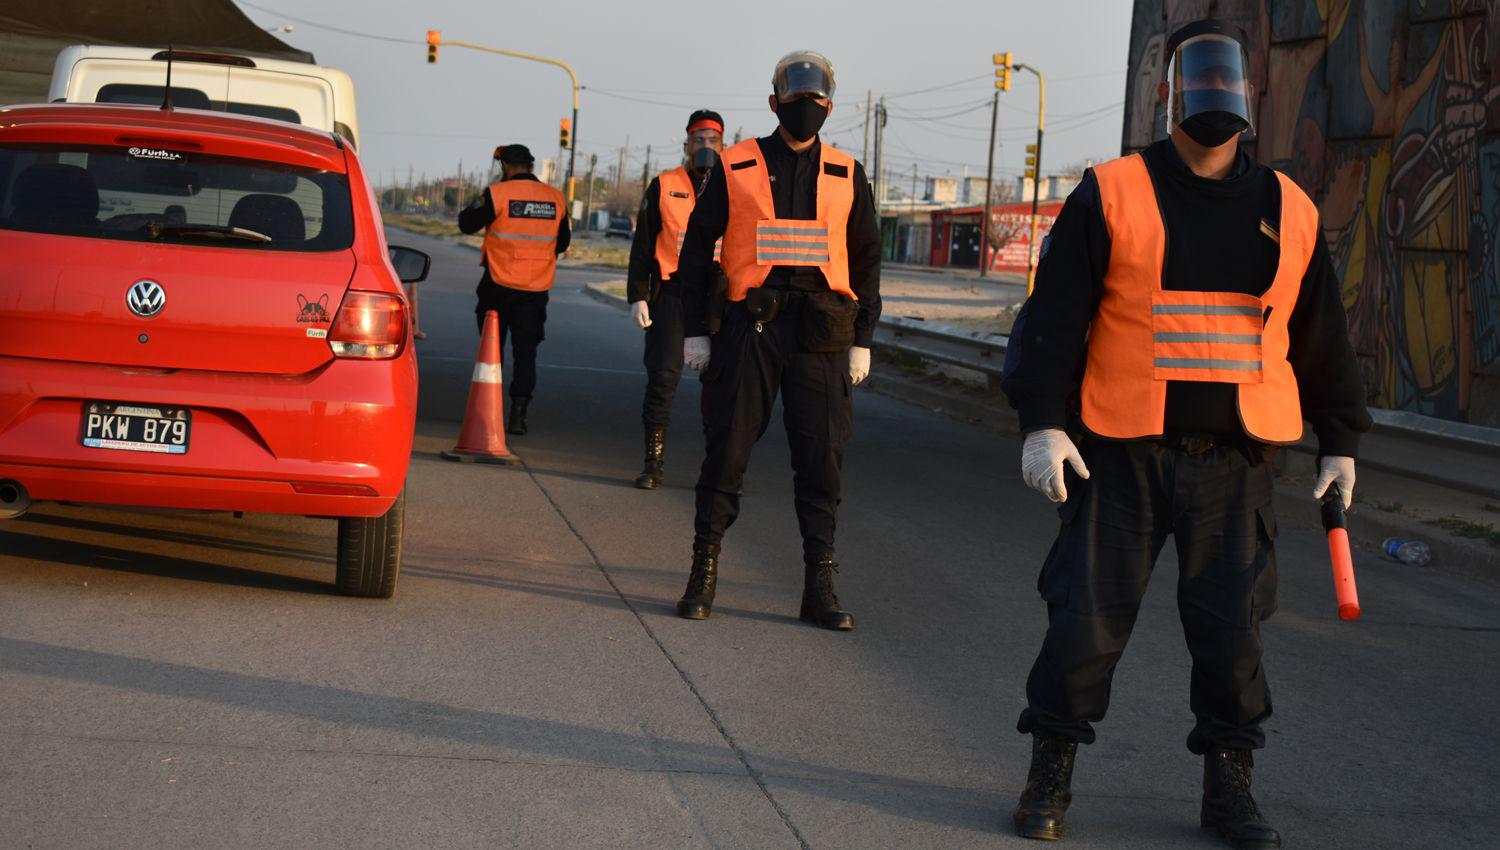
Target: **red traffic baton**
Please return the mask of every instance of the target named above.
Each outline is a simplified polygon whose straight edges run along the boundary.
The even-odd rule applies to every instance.
[[[1336,483],[1329,487],[1322,501],[1322,520],[1327,536],[1339,618],[1346,621],[1358,619],[1361,613],[1358,597],[1347,527],[1347,521],[1342,495]]]

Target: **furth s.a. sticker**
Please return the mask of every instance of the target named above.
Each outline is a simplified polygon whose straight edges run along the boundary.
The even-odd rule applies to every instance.
[[[532,201],[510,200],[509,205],[509,217],[531,219],[550,220],[557,218],[557,206],[554,202],[546,201]]]
[[[299,310],[296,321],[300,323],[329,323],[331,318],[327,309],[329,301],[329,295],[325,293],[316,302],[310,301],[303,295],[298,294],[297,299]]]
[[[128,155],[134,158],[158,161],[174,162],[182,159],[182,154],[162,149],[142,147],[130,147],[127,151]]]

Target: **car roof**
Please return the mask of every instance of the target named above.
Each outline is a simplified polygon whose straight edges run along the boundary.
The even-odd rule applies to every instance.
[[[153,106],[119,104],[51,103],[0,107],[0,141],[68,141],[82,137],[95,143],[104,142],[149,144],[153,139],[169,149],[173,142],[182,142],[206,153],[277,160],[345,172],[344,143],[333,134],[297,124],[270,119],[188,108],[166,110]]]

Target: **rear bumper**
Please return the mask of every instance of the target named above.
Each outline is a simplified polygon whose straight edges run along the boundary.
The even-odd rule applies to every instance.
[[[405,484],[414,428],[417,382],[414,354],[409,349],[400,359],[381,362],[333,361],[303,376],[275,376],[187,371],[164,372],[0,356],[0,479],[18,480],[34,499],[112,505],[358,517],[384,514]],[[86,448],[80,443],[83,405],[90,400],[192,408],[193,420],[189,451],[181,456]]]

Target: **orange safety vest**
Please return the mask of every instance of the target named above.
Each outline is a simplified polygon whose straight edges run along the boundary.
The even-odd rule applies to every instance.
[[[739,142],[722,155],[729,201],[729,219],[723,239],[721,264],[728,281],[728,296],[731,301],[742,301],[749,290],[761,286],[773,266],[804,266],[820,268],[831,290],[856,298],[850,286],[847,245],[847,225],[854,198],[854,159],[827,144],[821,144],[817,183],[817,218],[812,220],[776,219],[768,171],[756,138]]]
[[[1224,292],[1176,291],[1162,289],[1166,234],[1149,171],[1142,157],[1136,153],[1094,167],[1111,246],[1102,297],[1088,332],[1088,353],[1081,391],[1083,425],[1096,436],[1114,439],[1140,439],[1163,435],[1168,381],[1203,381],[1235,384],[1239,417],[1248,436],[1267,444],[1290,444],[1300,440],[1303,427],[1297,382],[1287,356],[1289,345],[1288,323],[1317,239],[1318,209],[1291,179],[1277,171],[1282,197],[1279,236],[1280,257],[1274,279],[1261,296]]]
[[[483,251],[491,279],[500,286],[529,291],[546,291],[553,286],[556,267],[556,247],[559,225],[565,212],[565,198],[557,189],[534,180],[512,179],[491,185],[489,189],[496,216],[486,230],[483,243]]]
[[[656,240],[655,255],[661,279],[668,279],[676,273],[689,219],[696,202],[695,185],[684,166],[659,174],[659,198],[658,205],[661,228]],[[714,260],[719,260],[722,243],[721,239],[715,246]]]

